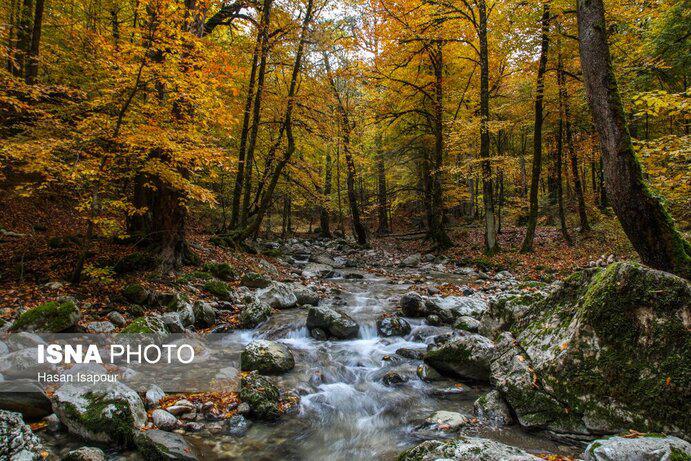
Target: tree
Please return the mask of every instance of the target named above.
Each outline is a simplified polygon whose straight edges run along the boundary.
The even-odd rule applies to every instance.
[[[650,191],[644,181],[641,167],[635,155],[615,77],[607,37],[604,6],[602,0],[578,0],[578,22],[581,62],[589,103],[594,123],[603,145],[603,157],[606,185],[608,198],[627,235],[644,263],[656,268],[676,273],[686,278],[691,278],[691,246],[678,232],[673,221],[660,202]]]

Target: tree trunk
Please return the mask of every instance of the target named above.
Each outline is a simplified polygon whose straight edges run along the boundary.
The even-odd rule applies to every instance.
[[[530,205],[529,214],[526,232],[521,249],[522,253],[532,252],[538,213],[538,197],[542,158],[542,137],[543,115],[544,83],[545,76],[548,57],[549,43],[550,13],[550,8],[549,1],[546,1],[543,6],[543,12],[541,22],[541,50],[537,78],[537,82],[535,104],[535,112],[533,148],[533,162],[531,176],[530,199]]]
[[[480,79],[480,115],[481,119],[480,128],[481,133],[480,146],[480,156],[482,160],[483,192],[483,197],[485,217],[485,254],[490,255],[498,254],[499,248],[497,237],[497,225],[495,211],[492,171],[490,159],[489,109],[489,64],[487,34],[487,13],[485,0],[478,0],[479,20],[478,34],[480,45],[479,55],[481,72]]]
[[[377,151],[376,154],[378,191],[377,193],[378,215],[378,228],[377,233],[381,236],[390,234],[390,229],[388,217],[387,202],[387,194],[386,175],[384,159],[384,155],[382,147],[382,133],[378,131],[375,141]]]
[[[32,32],[33,4],[33,0],[23,0],[18,21],[19,25],[17,35],[17,47],[15,55],[15,59],[14,76],[25,77],[27,69],[27,58],[30,52]]]
[[[26,81],[28,84],[32,84],[36,81],[38,74],[40,43],[44,6],[44,0],[37,0],[36,3],[31,40],[28,56],[28,64],[26,76]]]
[[[675,273],[687,279],[691,277],[691,246],[678,232],[672,219],[657,198],[653,196],[645,184],[641,167],[636,158],[626,125],[622,104],[616,82],[607,40],[604,6],[602,0],[578,0],[578,20],[581,63],[593,120],[603,145],[603,157],[607,194],[624,230],[644,263],[655,268]]]
[[[330,221],[329,208],[332,185],[332,177],[331,179],[332,172],[331,157],[330,150],[327,148],[325,155],[325,170],[323,194],[323,203],[320,207],[320,235],[325,238],[331,238],[332,236],[330,229]]]
[[[561,231],[564,239],[569,246],[573,243],[568,232],[565,213],[563,194],[563,181],[562,177],[563,165],[563,143],[564,121],[564,106],[560,97],[557,143],[555,162],[557,189],[558,212]]]

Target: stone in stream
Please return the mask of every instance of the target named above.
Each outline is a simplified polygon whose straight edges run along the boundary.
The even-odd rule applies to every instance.
[[[268,287],[271,283],[270,279],[264,276],[254,272],[248,272],[243,274],[240,281],[240,285],[245,287],[252,288],[264,288]]]
[[[416,360],[422,360],[424,356],[424,351],[420,350],[413,349],[407,348],[400,348],[395,351],[396,355],[406,358]]]
[[[215,309],[210,303],[201,301],[197,301],[193,306],[193,310],[195,321],[195,325],[203,328],[213,326],[215,323],[217,314]]]
[[[287,309],[295,307],[297,304],[297,298],[291,287],[285,283],[277,282],[273,282],[268,286],[256,292],[256,299],[265,303],[275,309]]]
[[[63,298],[56,301],[51,301],[28,310],[19,315],[10,328],[14,331],[47,332],[56,333],[69,331],[75,328],[81,316],[81,313],[74,300],[70,298]]]
[[[435,412],[427,418],[421,428],[424,429],[440,430],[445,431],[456,431],[462,427],[466,426],[472,422],[472,418],[470,416],[455,412],[441,410]]]
[[[286,345],[276,342],[265,340],[255,340],[246,346],[241,354],[241,367],[242,371],[256,371],[262,374],[282,374],[294,368],[295,364],[294,358],[292,353]]]
[[[398,373],[394,371],[386,372],[382,378],[382,383],[388,386],[394,386],[404,384],[407,380]]]
[[[403,452],[398,457],[398,461],[433,461],[442,459],[446,461],[537,461],[541,459],[518,448],[488,439],[462,436],[452,440],[443,441],[429,440]]]
[[[22,379],[0,382],[0,409],[20,413],[28,420],[37,420],[49,415],[53,412],[50,400],[46,395],[44,390],[35,381],[35,376],[34,380],[28,379]]]
[[[336,274],[334,268],[330,265],[322,264],[313,262],[309,262],[304,268],[301,274],[304,278],[333,278]]]
[[[491,341],[483,336],[468,333],[445,342],[437,346],[431,346],[424,358],[425,363],[434,368],[441,373],[476,381],[488,381],[490,374],[490,364],[495,354],[495,346]]]
[[[20,414],[15,412],[0,410],[0,460],[22,461],[27,460],[38,460],[42,459],[41,454],[43,448],[40,440],[25,423]]]
[[[644,434],[635,438],[617,436],[593,441],[586,448],[584,454],[584,461],[682,461],[691,459],[691,443],[676,437],[657,434]]]
[[[76,449],[69,452],[67,454],[61,461],[106,461],[106,455],[101,449],[93,447],[83,447]]]
[[[424,299],[416,292],[409,292],[402,296],[400,300],[399,305],[404,316],[409,317],[425,317],[429,313]]]
[[[138,450],[146,460],[159,461],[169,460],[182,461],[195,461],[198,459],[192,447],[187,443],[183,437],[178,434],[155,429],[139,432],[135,438],[135,443]]]
[[[151,416],[153,423],[155,426],[162,430],[171,431],[178,427],[179,423],[176,417],[167,411],[162,409],[157,409],[152,412]]]
[[[319,294],[311,288],[300,284],[294,284],[293,286],[295,295],[297,299],[297,305],[302,306],[310,305],[314,306],[318,305],[320,298]]]
[[[481,323],[480,321],[472,317],[468,316],[461,316],[456,319],[453,326],[456,329],[467,331],[473,333],[477,333],[480,327]]]
[[[165,392],[156,384],[152,384],[147,388],[145,395],[145,401],[148,406],[151,407],[158,405],[165,396]]]
[[[480,423],[495,427],[502,427],[513,423],[513,418],[509,409],[498,391],[493,390],[478,398],[474,403],[474,413]]]
[[[420,364],[416,371],[418,376],[422,381],[427,382],[440,381],[446,379],[442,375],[433,368],[425,364]]]
[[[277,420],[280,416],[280,411],[279,407],[280,399],[280,394],[278,388],[267,378],[255,372],[251,372],[241,378],[241,389],[239,395],[242,402],[248,404],[250,415],[261,420]]]
[[[240,437],[245,435],[249,429],[251,425],[251,421],[250,421],[240,414],[236,414],[231,417],[227,422],[227,434],[236,437]]]
[[[633,263],[619,262],[602,269],[589,269],[575,273],[543,298],[532,302],[521,316],[512,320],[510,327],[516,335],[506,332],[499,337],[495,359],[492,363],[492,380],[525,428],[544,430],[554,437],[587,438],[604,433],[616,433],[631,429],[641,432],[652,431],[687,437],[691,435],[688,417],[688,387],[689,377],[688,358],[691,354],[689,322],[691,315],[691,284],[682,278]]]
[[[377,330],[380,335],[385,337],[398,336],[405,336],[411,332],[411,326],[406,320],[396,316],[388,316],[379,319],[377,322]]]
[[[404,267],[413,268],[418,266],[422,260],[422,258],[421,254],[417,253],[410,255],[402,260],[400,264],[401,267]]]
[[[91,322],[86,325],[86,330],[90,333],[107,333],[112,332],[117,328],[114,324],[109,321],[94,321],[96,322]]]
[[[324,306],[313,306],[309,308],[306,324],[311,333],[315,330],[321,330],[329,337],[340,339],[349,339],[356,338],[359,333],[359,326],[350,316],[341,311]]]
[[[53,407],[61,422],[71,432],[87,440],[105,443],[113,443],[123,445],[131,444],[134,435],[146,422],[147,418],[143,403],[137,393],[122,383],[102,383],[96,386],[80,385],[69,383],[63,384],[52,396]]]
[[[254,300],[243,307],[238,317],[240,328],[255,328],[271,316],[271,307],[266,303],[258,300]]]

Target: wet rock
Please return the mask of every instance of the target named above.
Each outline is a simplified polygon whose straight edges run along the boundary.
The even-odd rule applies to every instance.
[[[61,422],[71,432],[87,440],[105,443],[112,443],[124,445],[131,443],[134,435],[146,422],[146,414],[143,403],[135,391],[121,383],[101,383],[96,386],[79,385],[68,383],[60,387],[52,396],[53,407]]]
[[[179,417],[183,419],[194,419],[196,416],[196,406],[191,402],[185,399],[183,399],[178,401],[173,405],[167,408],[166,411],[175,416]]]
[[[321,329],[328,337],[332,337],[338,339],[349,339],[357,337],[359,332],[359,326],[350,316],[343,312],[338,310],[323,306],[313,306],[309,308],[306,324],[311,333],[315,329]]]
[[[190,327],[195,324],[196,320],[194,313],[194,308],[192,304],[188,302],[183,302],[178,308],[176,312],[178,314],[180,321],[184,327]]]
[[[495,354],[495,348],[493,343],[485,337],[475,334],[466,334],[435,347],[431,347],[427,352],[424,359],[425,363],[431,366],[441,373],[477,381],[488,381],[490,374],[490,364]]]
[[[82,447],[75,450],[68,452],[66,456],[61,461],[106,461],[106,457],[104,452],[101,449],[93,447]]]
[[[206,302],[199,301],[194,304],[193,310],[195,321],[195,325],[203,328],[213,326],[216,321],[216,311],[211,304]]]
[[[165,392],[157,385],[153,384],[146,390],[145,397],[146,404],[151,407],[159,404],[161,400],[165,397]]]
[[[474,333],[477,333],[480,327],[481,323],[480,321],[472,317],[468,316],[460,316],[454,323],[454,328]]]
[[[428,325],[435,326],[439,326],[443,324],[442,320],[440,319],[438,315],[434,314],[431,314],[426,317],[426,322]]]
[[[317,340],[323,341],[328,339],[328,335],[327,334],[323,329],[319,328],[313,328],[309,330],[311,337]]]
[[[25,418],[29,420],[36,420],[52,414],[52,406],[50,401],[43,390],[35,381],[35,375],[33,380],[17,380],[0,382],[0,409],[20,413]]]
[[[116,311],[111,311],[107,316],[108,320],[118,327],[122,327],[126,324],[126,320],[123,315]]]
[[[280,415],[279,403],[280,401],[280,396],[278,388],[267,378],[254,371],[242,377],[241,382],[240,398],[243,402],[248,404],[250,409],[249,414],[257,419],[266,420],[276,420]]]
[[[691,459],[691,444],[677,437],[650,434],[634,438],[619,437],[619,436],[596,440],[588,445],[584,454],[585,461],[665,461],[687,460]]]
[[[7,460],[38,460],[43,459],[40,455],[43,449],[40,439],[32,432],[29,426],[24,423],[24,421],[19,413],[0,410],[0,459]]]
[[[254,272],[248,272],[243,274],[240,281],[240,285],[246,287],[255,289],[258,288],[264,288],[268,287],[271,283],[270,279],[264,276]]]
[[[430,440],[422,443],[400,454],[398,458],[399,461],[431,461],[443,459],[447,461],[495,461],[499,460],[506,461],[539,461],[540,459],[520,449],[491,440],[477,437],[467,437],[463,436],[453,440],[443,441]]]
[[[271,316],[271,307],[265,302],[254,300],[243,307],[238,317],[240,328],[255,328]]]
[[[179,422],[176,417],[167,411],[161,409],[157,409],[152,412],[151,416],[153,423],[155,426],[162,430],[171,431],[178,427]]]
[[[255,340],[246,346],[241,355],[241,367],[242,371],[256,371],[262,374],[282,374],[294,368],[295,364],[293,355],[289,348],[283,344],[266,340]]]
[[[500,335],[497,358],[492,364],[493,380],[524,427],[545,430],[558,436],[563,433],[575,437],[629,430],[665,432],[675,435],[689,436],[687,404],[688,398],[683,383],[688,382],[688,369],[684,361],[690,354],[691,287],[687,280],[633,263],[619,262],[602,269],[590,269],[575,273],[541,299],[534,301],[521,317],[513,319],[511,329],[517,333],[514,339],[508,332]]]
[[[236,414],[229,419],[227,423],[228,428],[227,433],[232,436],[237,437],[241,437],[245,435],[248,431],[252,423],[242,415]]]
[[[428,417],[425,421],[423,427],[427,429],[449,431],[456,431],[462,427],[471,423],[472,417],[457,412],[445,411],[437,411]]]
[[[398,336],[405,336],[411,332],[411,326],[406,320],[396,316],[382,317],[377,322],[377,330],[380,335],[385,337]]]
[[[415,253],[403,259],[400,264],[401,267],[406,267],[413,268],[418,266],[422,260],[422,256],[418,253]]]
[[[513,418],[508,407],[498,391],[493,390],[478,398],[474,403],[474,413],[480,423],[495,427],[501,427],[512,424]]]
[[[276,309],[287,309],[295,307],[297,304],[297,298],[294,292],[290,286],[284,283],[278,282],[272,282],[269,286],[260,290],[256,293],[256,297],[259,301],[263,302]]]
[[[443,376],[433,368],[425,364],[420,364],[417,369],[416,372],[418,376],[422,381],[429,382],[444,380]]]
[[[182,333],[186,330],[182,323],[180,315],[178,312],[167,312],[162,314],[161,314],[160,318],[163,323],[168,331],[172,333]]]
[[[350,280],[360,280],[364,279],[364,275],[359,273],[349,273],[345,275],[345,279]]]
[[[81,314],[74,300],[70,298],[61,298],[60,300],[47,302],[24,312],[16,319],[11,328],[14,331],[44,332],[57,333],[69,331],[75,327],[80,318]]]
[[[397,349],[395,353],[400,356],[405,358],[417,360],[422,360],[424,356],[424,351],[420,350],[405,348]]]
[[[85,326],[89,333],[109,333],[115,330],[115,325],[109,321],[98,321],[94,322],[91,322]]]
[[[425,317],[428,313],[428,311],[423,298],[417,292],[408,292],[400,300],[399,305],[405,317]]]
[[[328,265],[316,263],[308,263],[305,267],[302,272],[302,276],[306,278],[333,278],[336,274],[332,265]]]
[[[320,298],[319,294],[311,288],[298,284],[294,284],[294,292],[297,299],[297,305],[302,306],[310,305],[314,306],[318,305]]]
[[[408,381],[395,371],[390,371],[385,373],[382,379],[382,383],[388,386],[394,386],[402,384]]]
[[[135,442],[137,448],[144,458],[148,460],[164,460],[195,461],[198,459],[193,449],[185,440],[182,436],[174,433],[154,429],[138,433]]]

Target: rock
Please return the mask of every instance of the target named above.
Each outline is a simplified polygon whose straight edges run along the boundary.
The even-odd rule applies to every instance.
[[[313,278],[317,277],[322,278],[331,278],[335,276],[334,268],[330,265],[315,263],[307,263],[302,272],[302,276],[306,278]]]
[[[425,317],[428,313],[428,311],[423,298],[417,292],[408,292],[400,300],[399,305],[405,317]]]
[[[251,426],[251,422],[244,417],[240,414],[236,414],[229,419],[227,423],[228,428],[227,433],[232,436],[236,437],[240,437],[245,435]]]
[[[36,346],[40,344],[46,344],[46,342],[38,335],[34,333],[24,331],[11,334],[7,338],[7,347],[11,350],[16,351],[20,351],[26,348],[31,348]]]
[[[508,407],[497,390],[493,390],[478,398],[474,403],[474,413],[480,423],[495,427],[502,427],[512,424],[513,418]]]
[[[86,326],[87,331],[91,333],[109,333],[115,330],[115,325],[109,321],[98,321],[94,322],[91,322],[88,324]]]
[[[217,280],[209,280],[203,285],[203,289],[211,294],[217,298],[223,300],[228,300],[232,299],[232,293],[227,283]]]
[[[178,314],[180,321],[184,327],[190,327],[195,324],[196,320],[194,313],[194,308],[192,304],[188,302],[183,302],[178,308],[176,313]]]
[[[439,326],[443,324],[442,320],[440,319],[438,315],[434,314],[431,314],[426,317],[426,322],[428,325],[435,326]]]
[[[55,371],[55,365],[49,363],[39,364],[37,347],[30,347],[14,352],[0,356],[0,372],[7,378],[27,378],[35,380],[38,372],[51,372]]]
[[[416,371],[418,376],[422,381],[427,382],[439,381],[445,379],[442,375],[433,368],[425,364],[420,364]]]
[[[117,261],[114,267],[114,271],[118,274],[122,274],[140,271],[152,270],[158,265],[156,258],[150,254],[142,252],[135,252],[124,257]]]
[[[16,380],[0,382],[0,409],[20,413],[26,420],[37,420],[47,416],[53,413],[50,400],[46,395],[42,387],[37,384],[34,375],[34,380]]]
[[[151,407],[158,405],[161,400],[165,397],[165,393],[158,385],[152,384],[146,391],[145,396],[145,400],[147,405]]]
[[[195,461],[198,459],[193,449],[185,440],[182,436],[174,433],[154,429],[145,431],[138,433],[135,439],[135,443],[138,450],[146,460],[159,461],[167,460],[190,461]]]
[[[151,416],[153,423],[155,426],[162,430],[171,431],[178,427],[178,421],[176,417],[167,411],[162,409],[157,409],[152,412]]]
[[[686,357],[690,356],[691,287],[687,281],[673,275],[633,263],[617,262],[604,269],[589,269],[575,273],[541,299],[532,302],[521,316],[513,319],[510,327],[516,334],[503,333],[497,345],[498,352],[492,366],[492,379],[524,428],[545,430],[556,436],[584,437],[627,430],[666,432],[674,435],[689,436],[686,385],[690,380]]]
[[[295,284],[293,287],[294,292],[297,299],[297,305],[302,306],[310,305],[314,306],[318,305],[320,298],[318,293],[312,289],[308,287],[299,284]]]
[[[463,436],[456,439],[444,441],[428,440],[400,454],[398,458],[399,461],[432,461],[437,460],[454,461],[538,461],[542,458],[536,457],[520,449],[491,440],[477,437],[467,437]]]
[[[29,426],[25,424],[20,414],[15,412],[0,410],[0,459],[5,460],[17,461],[22,460],[39,460],[43,459],[40,455],[43,449],[40,439],[32,432]]]
[[[58,333],[72,330],[77,324],[81,315],[75,301],[69,298],[63,298],[59,300],[48,302],[28,310],[24,312],[16,319],[11,328],[14,332],[20,330],[24,331],[43,332]]]
[[[385,337],[398,336],[405,336],[411,332],[411,326],[406,320],[396,316],[386,317],[380,318],[377,322],[377,330],[380,335]]]
[[[387,386],[394,386],[402,384],[408,380],[404,379],[399,373],[392,371],[388,371],[390,372],[385,373],[382,379],[383,384]]]
[[[323,329],[319,328],[313,328],[309,330],[311,337],[315,339],[316,340],[323,341],[328,339],[328,335],[327,334]]]
[[[67,454],[61,461],[106,461],[106,457],[104,452],[101,449],[93,447],[83,447],[76,449],[69,452]]]
[[[424,362],[443,374],[445,373],[453,376],[476,381],[488,381],[490,374],[490,365],[495,353],[495,348],[493,343],[485,337],[475,334],[467,334],[453,339],[438,346],[429,348],[424,358]]]
[[[271,283],[270,279],[264,276],[254,272],[248,272],[243,274],[240,281],[240,285],[250,288],[264,288],[268,287]]]
[[[282,374],[294,368],[295,364],[293,355],[289,348],[283,344],[266,340],[255,340],[246,346],[241,354],[241,367],[242,371],[256,371],[262,374]]]
[[[320,329],[327,334],[328,337],[332,337],[338,339],[351,339],[357,337],[359,333],[359,326],[352,318],[342,311],[323,306],[313,306],[309,308],[306,324],[307,328],[312,332],[313,329]]]
[[[127,285],[123,288],[121,293],[123,298],[129,302],[134,304],[143,305],[147,304],[151,293],[140,284],[136,283]]]
[[[238,317],[240,328],[255,328],[271,316],[271,307],[265,302],[254,300],[243,307]]]
[[[400,266],[405,267],[413,268],[418,266],[422,260],[422,256],[418,253],[415,253],[405,258],[401,261]]]
[[[182,333],[186,330],[182,323],[180,315],[178,312],[167,312],[160,315],[160,318],[164,325],[167,331],[174,333]]]
[[[207,262],[203,265],[202,269],[217,278],[224,281],[232,281],[235,277],[235,271],[232,266],[226,263]]]
[[[157,316],[149,316],[145,317],[139,317],[135,319],[128,325],[119,332],[123,334],[140,334],[147,335],[149,334],[163,336],[167,336],[168,332],[161,318]]]
[[[691,444],[680,438],[655,434],[644,434],[643,436],[631,438],[617,436],[604,439],[598,439],[589,444],[585,450],[584,457],[585,461],[679,461],[691,459]]]
[[[195,325],[203,328],[213,326],[216,322],[216,310],[212,307],[210,303],[205,302],[201,301],[197,301],[193,306],[193,310],[195,321]]]
[[[457,318],[454,324],[454,328],[461,330],[470,332],[477,333],[480,328],[481,322],[474,318],[469,316],[462,316]]]
[[[145,424],[147,419],[143,403],[135,391],[121,383],[101,383],[96,386],[79,385],[70,383],[63,384],[52,396],[53,408],[60,419],[61,423],[65,425],[69,431],[87,440],[105,443],[113,443],[123,445],[127,445],[132,442],[134,434]]]
[[[258,419],[265,420],[276,420],[280,415],[279,403],[280,401],[280,396],[278,388],[267,378],[262,376],[256,372],[252,372],[242,377],[241,382],[240,399],[249,405],[251,415]]]
[[[313,253],[309,259],[310,262],[332,267],[337,265],[336,261],[326,254],[322,253]]]
[[[449,431],[455,431],[467,425],[471,422],[471,417],[457,412],[445,411],[437,411],[431,415],[425,420],[424,427],[429,429]]]
[[[115,325],[119,327],[120,327],[124,326],[127,322],[123,315],[116,311],[111,311],[107,316],[108,319]]]
[[[395,351],[396,354],[402,357],[410,359],[418,360],[422,360],[424,356],[424,351],[420,350],[413,349],[407,348],[400,348]]]
[[[345,275],[345,279],[350,280],[360,280],[364,279],[364,275],[359,273],[349,273]]]
[[[269,286],[260,290],[256,293],[256,297],[259,301],[263,302],[276,309],[287,309],[295,307],[297,304],[297,297],[289,285],[279,282],[272,282]]]

